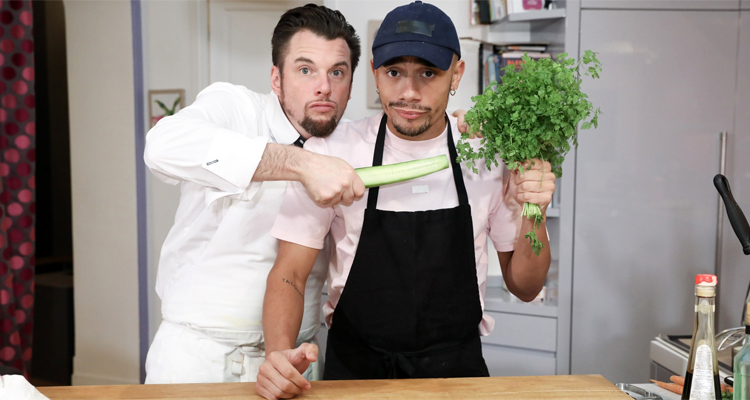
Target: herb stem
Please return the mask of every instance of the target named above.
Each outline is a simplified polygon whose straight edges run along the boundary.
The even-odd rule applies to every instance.
[[[535,204],[526,202],[523,206],[522,216],[524,216],[533,221],[533,225],[532,230],[526,233],[524,237],[529,240],[535,255],[539,256],[540,252],[544,248],[544,244],[537,237],[536,231],[540,226],[543,219],[543,216],[539,206]]]

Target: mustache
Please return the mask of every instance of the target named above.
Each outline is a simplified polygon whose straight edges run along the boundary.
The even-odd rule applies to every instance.
[[[408,103],[404,101],[397,101],[395,102],[390,102],[389,101],[388,106],[392,108],[394,107],[410,109],[424,111],[431,111],[432,109],[433,108],[423,106],[419,104]]]
[[[322,98],[309,101],[305,103],[305,105],[306,109],[308,107],[313,103],[330,103],[335,105],[336,107],[339,104],[329,98],[331,97],[325,97],[327,98]]]

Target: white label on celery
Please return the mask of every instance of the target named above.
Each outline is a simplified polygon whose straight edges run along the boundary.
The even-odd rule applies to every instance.
[[[715,400],[714,384],[712,352],[708,345],[703,344],[698,346],[695,354],[694,369],[689,400]]]
[[[416,185],[412,186],[412,192],[413,194],[417,194],[428,193],[429,189],[428,185]]]

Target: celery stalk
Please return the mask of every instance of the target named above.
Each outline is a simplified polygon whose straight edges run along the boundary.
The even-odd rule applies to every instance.
[[[386,185],[413,179],[427,175],[448,168],[450,165],[448,158],[444,155],[434,157],[393,164],[359,168],[355,170],[367,188]]]

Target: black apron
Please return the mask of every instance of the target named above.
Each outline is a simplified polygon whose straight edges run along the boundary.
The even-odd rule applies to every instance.
[[[479,330],[482,314],[477,281],[471,211],[448,120],[447,137],[454,180],[460,205],[450,209],[410,212],[376,210],[379,187],[369,189],[368,202],[357,251],[343,292],[333,314],[332,326],[328,334],[324,380],[408,378],[477,377],[490,376],[482,355]],[[382,165],[387,118],[384,114],[380,124],[372,166]]]

